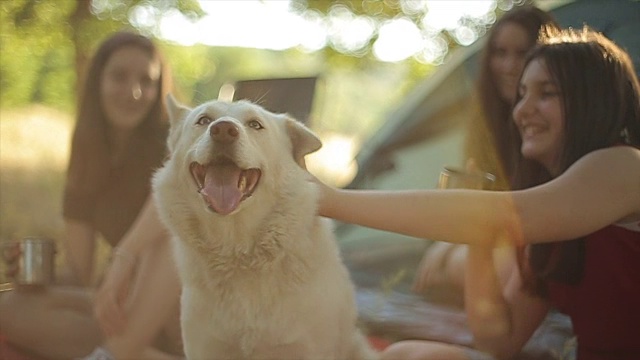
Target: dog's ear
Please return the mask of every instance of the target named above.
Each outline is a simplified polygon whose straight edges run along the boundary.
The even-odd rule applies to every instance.
[[[319,138],[305,126],[298,121],[291,118],[287,118],[286,125],[287,132],[292,144],[292,155],[297,164],[304,164],[304,156],[320,149],[322,144]]]
[[[170,121],[171,125],[173,125],[178,122],[185,118],[187,114],[191,111],[191,109],[181,104],[174,98],[172,94],[169,93],[166,97],[166,106]]]

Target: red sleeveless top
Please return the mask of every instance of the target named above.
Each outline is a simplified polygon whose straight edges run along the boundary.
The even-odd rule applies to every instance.
[[[550,281],[549,288],[549,300],[561,311],[571,317],[578,344],[577,360],[601,360],[605,359],[628,360],[640,360],[640,222],[622,225],[610,225],[586,237],[586,247],[584,277],[580,284],[573,286]]]

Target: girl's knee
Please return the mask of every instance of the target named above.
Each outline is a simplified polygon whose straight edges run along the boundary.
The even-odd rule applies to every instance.
[[[414,340],[408,340],[395,343],[386,348],[381,355],[381,360],[467,360],[469,359],[462,347],[438,342]]]
[[[416,359],[415,354],[413,350],[414,347],[411,342],[403,341],[392,344],[384,350],[381,354],[380,360],[400,360],[398,359],[411,360]]]

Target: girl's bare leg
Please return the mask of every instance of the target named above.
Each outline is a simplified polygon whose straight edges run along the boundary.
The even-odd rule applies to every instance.
[[[118,359],[134,358],[139,359],[152,358],[156,360],[171,359],[177,358],[167,353],[163,353],[152,348],[154,340],[166,327],[170,327],[169,332],[179,335],[179,323],[177,315],[179,311],[179,303],[181,286],[173,259],[171,244],[167,241],[157,241],[158,245],[145,250],[141,257],[137,276],[127,310],[128,319],[126,329],[118,336],[106,339],[105,348]]]
[[[34,289],[22,288],[4,292],[0,296],[0,329],[2,333],[11,343],[35,354],[51,359],[67,359],[81,357],[91,352],[102,340],[102,335],[98,325],[93,316],[90,292],[84,288],[51,286],[46,288]]]

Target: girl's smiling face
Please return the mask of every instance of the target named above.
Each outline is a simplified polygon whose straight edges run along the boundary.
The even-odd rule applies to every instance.
[[[525,56],[531,45],[526,29],[514,22],[509,22],[504,24],[499,28],[491,45],[491,53],[489,65],[500,96],[506,102],[511,103],[515,100],[518,84],[518,79],[524,66]]]
[[[561,97],[558,87],[548,71],[543,59],[534,59],[526,67],[521,78],[518,91],[519,98],[513,110],[513,117],[522,139],[521,152],[525,158],[539,162],[553,175],[557,175],[559,171],[559,160],[564,144],[565,122]]]
[[[103,71],[101,81],[101,103],[109,122],[116,130],[125,132],[133,130],[141,123],[152,107],[158,96],[161,65],[159,60],[152,58],[150,54],[135,46],[126,46],[113,53],[107,62]]]

